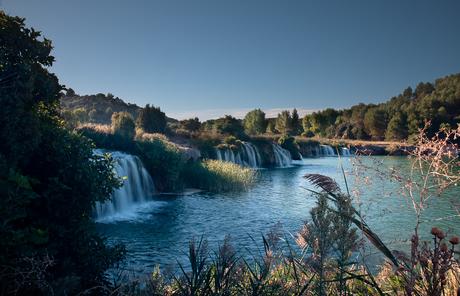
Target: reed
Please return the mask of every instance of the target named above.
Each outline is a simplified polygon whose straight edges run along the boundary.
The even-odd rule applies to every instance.
[[[182,178],[187,186],[201,189],[213,192],[218,192],[238,190],[246,190],[254,183],[256,176],[256,171],[252,169],[243,167],[233,163],[216,160],[205,160],[200,162],[189,163],[183,170]]]

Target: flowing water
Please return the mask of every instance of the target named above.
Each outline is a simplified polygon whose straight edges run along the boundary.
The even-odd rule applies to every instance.
[[[242,142],[241,147],[238,151],[234,151],[230,148],[222,149],[216,149],[217,160],[221,160],[231,162],[244,166],[255,168],[261,167],[262,161],[258,149],[252,144],[248,142]]]
[[[280,145],[274,143],[272,144],[275,160],[275,166],[279,168],[288,167],[290,166],[292,161],[290,152],[287,150],[281,147]]]
[[[293,161],[290,167],[279,169],[269,169],[259,170],[257,184],[247,192],[234,192],[215,194],[197,192],[187,195],[159,195],[151,197],[142,197],[149,202],[142,203],[129,215],[122,215],[100,221],[97,225],[99,232],[107,237],[110,243],[124,243],[128,251],[126,266],[137,273],[149,273],[157,263],[164,269],[178,270],[177,262],[185,263],[189,239],[203,237],[208,240],[210,249],[214,250],[226,235],[230,235],[235,246],[242,255],[249,257],[263,247],[261,236],[277,223],[283,226],[283,235],[293,243],[292,235],[301,228],[303,221],[309,218],[309,211],[315,204],[315,198],[304,188],[312,188],[302,177],[308,173],[317,173],[334,177],[345,188],[338,158],[327,157]],[[396,190],[399,186],[375,175],[371,172],[362,172],[374,183],[366,187],[354,184],[351,162],[353,158],[348,157],[342,159],[351,189],[359,188],[363,193],[360,197],[361,211],[369,225],[391,249],[407,250],[414,225],[414,213],[408,201]],[[421,231],[425,238],[429,238],[429,230],[433,225],[451,233],[460,234],[459,218],[435,220],[438,218],[456,215],[451,203],[460,203],[457,188],[439,198],[433,198],[431,207],[425,211]],[[408,169],[408,159],[404,157],[379,157],[382,162],[380,169],[393,167],[403,171]]]
[[[114,192],[111,200],[103,203],[97,203],[95,209],[96,221],[103,222],[124,219],[132,217],[136,218],[139,210],[145,207],[146,203],[151,202],[151,197],[156,192],[152,178],[144,167],[140,159],[136,156],[131,155],[119,152],[110,152],[114,162],[114,168],[117,175],[123,179],[123,185]],[[95,153],[102,154],[103,150],[96,150]]]
[[[322,157],[323,156],[337,156],[335,151],[331,146],[327,145],[320,145],[320,149]]]

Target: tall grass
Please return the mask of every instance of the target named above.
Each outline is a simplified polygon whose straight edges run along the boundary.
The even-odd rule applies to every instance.
[[[217,192],[239,190],[246,190],[254,183],[256,176],[256,171],[252,169],[243,167],[233,163],[216,160],[205,160],[201,162],[190,163],[184,168],[182,176],[184,181],[188,186],[210,191]]]

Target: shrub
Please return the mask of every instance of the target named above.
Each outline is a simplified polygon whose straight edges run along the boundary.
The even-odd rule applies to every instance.
[[[185,164],[185,159],[177,146],[169,142],[167,142],[157,138],[152,138],[154,139],[137,141],[135,143],[137,150],[134,154],[138,155],[146,168],[154,178],[155,184],[158,190],[163,191],[175,191],[183,188],[183,184],[180,180],[180,174]]]
[[[134,138],[136,132],[135,131],[135,124],[133,119],[131,115],[127,112],[117,112],[112,115],[111,119],[112,123],[111,122],[112,132],[116,135],[118,135],[124,138],[131,140]]]
[[[294,137],[290,137],[285,135],[286,136],[282,136],[278,141],[278,144],[285,149],[288,150],[291,154],[292,159],[296,160],[300,160],[301,158],[299,147]]]
[[[308,138],[311,138],[315,136],[314,132],[313,132],[310,130],[307,131],[302,133],[301,135]]]
[[[224,143],[228,145],[235,145],[237,141],[237,138],[234,136],[229,136],[224,139]]]
[[[179,124],[180,124],[180,128],[189,132],[196,132],[200,129],[201,125],[201,124],[198,118],[197,117],[193,118],[184,120],[181,120]]]
[[[197,148],[201,152],[201,156],[204,158],[208,158],[212,159],[216,157],[216,155],[215,146],[219,144],[220,140],[218,138],[214,138],[206,136],[207,135],[203,135],[198,138],[193,138],[191,142],[193,146]]]
[[[138,127],[149,133],[164,133],[166,128],[166,116],[164,112],[163,113],[159,107],[150,106],[148,103],[139,113],[138,117],[136,122]]]

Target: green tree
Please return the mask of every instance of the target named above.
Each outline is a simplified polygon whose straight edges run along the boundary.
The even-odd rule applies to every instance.
[[[272,134],[276,133],[275,124],[275,120],[273,119],[269,119],[268,118],[267,123],[266,133],[271,134]]]
[[[391,119],[388,124],[385,135],[385,139],[388,140],[403,140],[407,139],[408,134],[407,117],[406,115],[400,112],[397,112]]]
[[[143,130],[148,133],[164,133],[166,129],[166,117],[165,113],[161,111],[159,107],[150,106],[148,103],[139,113],[137,120],[137,126]]]
[[[312,132],[312,128],[311,117],[310,115],[305,115],[302,120],[302,127],[304,132],[306,133],[310,131],[311,132]]]
[[[124,138],[132,140],[134,138],[135,134],[135,124],[133,119],[131,115],[127,112],[116,112],[112,114],[111,121],[111,126],[112,130],[115,135],[118,135]]]
[[[370,109],[365,113],[364,118],[364,125],[367,133],[377,140],[383,139],[386,130],[387,124],[387,116],[385,111],[377,107],[375,107]]]
[[[413,94],[413,91],[411,87],[407,87],[409,88],[406,88],[403,92],[402,96],[406,98],[412,98]]]
[[[113,190],[119,183],[113,174],[110,158],[94,155],[91,143],[86,139],[65,129],[58,111],[60,92],[63,88],[55,75],[48,71],[55,59],[50,55],[52,47],[49,40],[41,38],[40,33],[25,26],[24,19],[9,16],[0,10],[0,140],[0,228],[0,264],[3,270],[12,270],[0,277],[1,294],[44,295],[51,294],[50,285],[61,289],[67,294],[77,294],[71,286],[81,289],[103,284],[104,272],[122,256],[122,249],[108,247],[95,231],[92,213],[95,202],[107,200]],[[52,266],[45,269],[48,259],[52,258]],[[17,281],[21,276],[26,282]],[[60,282],[68,284],[56,287]]]
[[[213,122],[212,127],[215,132],[222,134],[226,134],[235,136],[238,138],[242,137],[244,134],[244,129],[241,120],[239,120],[229,115],[225,115],[225,116],[214,121]]]
[[[308,123],[311,125],[310,130],[316,134],[323,136],[328,136],[331,131],[339,115],[339,112],[331,108],[326,109],[318,112],[314,112],[308,116]]]
[[[287,110],[285,110],[278,114],[275,124],[275,129],[280,133],[284,135],[289,135],[292,133],[293,129],[292,122],[292,118],[290,112]]]
[[[243,121],[244,129],[247,134],[256,135],[264,133],[266,131],[267,123],[265,119],[265,113],[259,109],[255,109],[247,113]]]
[[[431,83],[427,82],[427,83],[420,82],[416,87],[415,92],[415,97],[418,98],[422,97],[429,94],[434,91],[434,87]]]
[[[188,119],[180,121],[180,126],[181,128],[190,132],[195,132],[199,130],[201,128],[201,124],[198,118],[196,117],[194,118]]]
[[[294,108],[292,114],[292,135],[299,135],[302,131],[302,126],[297,109]]]

